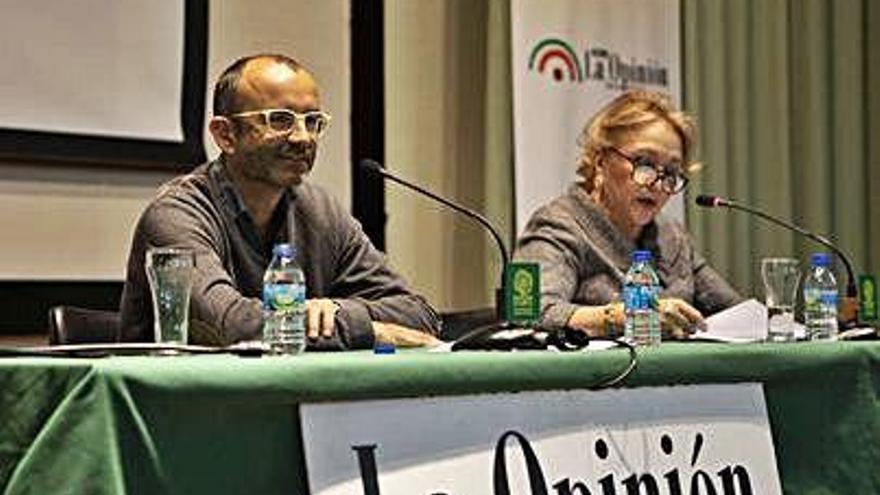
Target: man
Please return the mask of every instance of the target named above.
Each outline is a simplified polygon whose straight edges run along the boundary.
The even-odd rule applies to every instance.
[[[292,241],[307,280],[306,331],[311,348],[369,348],[376,339],[402,344],[430,343],[440,324],[437,315],[423,298],[410,292],[403,280],[387,267],[383,255],[374,248],[355,220],[326,191],[303,180],[314,164],[318,138],[329,123],[329,116],[320,110],[318,86],[310,73],[292,59],[278,55],[258,55],[237,60],[220,77],[214,89],[214,115],[208,127],[221,153],[219,158],[165,184],[140,219],[132,243],[121,307],[123,341],[150,341],[153,337],[152,301],[144,268],[145,250],[155,246],[184,247],[195,250],[197,256],[190,317],[190,342],[227,344],[261,337],[262,316],[260,299],[263,274],[270,261],[273,244]]]

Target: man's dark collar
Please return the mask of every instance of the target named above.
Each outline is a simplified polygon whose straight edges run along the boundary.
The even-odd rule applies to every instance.
[[[249,214],[248,210],[233,180],[223,155],[220,155],[217,159],[212,162],[209,168],[209,172],[216,182],[223,197],[224,202],[232,215],[237,217],[243,214]],[[286,188],[283,193],[279,201],[279,205],[286,205],[291,201],[295,199],[295,193],[293,188]]]
[[[220,193],[223,206],[230,218],[234,219],[246,241],[256,250],[266,256],[270,256],[272,246],[277,242],[282,242],[287,240],[288,213],[295,195],[292,188],[286,188],[272,214],[265,239],[260,234],[252,217],[237,189],[225,162],[221,157],[210,164],[209,171]]]

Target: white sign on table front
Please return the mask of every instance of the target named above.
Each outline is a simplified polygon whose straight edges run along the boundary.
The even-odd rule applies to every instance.
[[[645,388],[601,391],[549,391],[302,405],[301,412],[303,439],[310,491],[314,495],[439,495],[490,494],[622,495],[781,494],[763,392],[760,384],[730,384]]]

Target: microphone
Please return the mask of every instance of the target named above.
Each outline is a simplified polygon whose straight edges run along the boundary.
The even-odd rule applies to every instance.
[[[470,331],[458,339],[452,346],[452,351],[470,349],[497,349],[501,350],[520,349],[545,349],[548,344],[556,346],[561,350],[575,350],[587,344],[582,335],[574,335],[570,331],[555,333],[540,332],[525,328],[507,320],[505,308],[506,275],[511,258],[501,236],[491,223],[482,215],[468,208],[442,197],[388,171],[373,159],[362,159],[359,166],[367,172],[375,174],[408,188],[476,221],[490,233],[496,243],[502,264],[501,276],[495,295],[496,322]]]
[[[846,326],[854,326],[857,322],[857,312],[858,293],[851,261],[838,247],[825,237],[805,229],[792,223],[770,215],[755,208],[727,199],[710,195],[698,195],[695,200],[697,205],[708,208],[723,207],[743,211],[800,234],[829,249],[844,263],[847,274],[847,281],[845,290],[847,301],[842,301],[841,308],[842,319]]]

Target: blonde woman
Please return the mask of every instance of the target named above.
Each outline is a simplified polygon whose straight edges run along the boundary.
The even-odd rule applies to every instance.
[[[660,311],[664,337],[681,338],[705,326],[703,317],[739,302],[742,298],[694,249],[685,228],[678,222],[662,220],[656,216],[671,197],[683,191],[688,183],[688,172],[693,168],[694,130],[692,122],[685,114],[675,109],[665,94],[635,90],[622,94],[608,104],[591,119],[580,136],[579,179],[566,193],[540,208],[533,214],[517,244],[516,259],[540,262],[541,268],[541,325],[546,328],[574,328],[595,337],[620,335],[623,325],[623,306],[619,298],[624,274],[629,267],[631,251],[644,248],[653,252],[653,263],[661,280]]]

